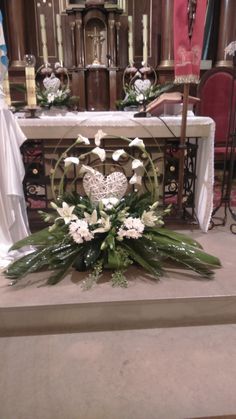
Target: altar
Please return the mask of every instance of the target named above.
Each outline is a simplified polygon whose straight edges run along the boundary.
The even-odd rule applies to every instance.
[[[170,143],[175,150],[180,134],[181,120],[180,116],[161,117],[135,118],[133,112],[88,112],[76,113],[70,112],[62,113],[58,110],[58,113],[45,112],[36,119],[18,117],[18,121],[28,141],[25,145],[25,152],[27,156],[27,147],[31,147],[31,155],[34,144],[38,145],[43,153],[51,152],[64,142],[68,145],[70,140],[76,139],[79,134],[92,139],[100,128],[110,136],[126,136],[130,138],[138,137],[144,139],[147,147],[149,146],[156,150],[164,144],[169,154],[164,155],[165,165],[164,172],[168,164],[169,174],[165,176],[168,192],[175,187],[176,180],[174,154],[173,149],[169,152]],[[185,162],[192,169],[186,168],[185,172],[189,172],[189,179],[185,182],[191,185],[186,187],[186,197],[190,192],[192,203],[192,211],[201,228],[205,233],[208,229],[213,205],[213,187],[214,169],[213,165],[214,153],[214,138],[215,124],[211,118],[188,116],[186,138],[190,146],[189,159]],[[26,168],[26,183],[29,176],[28,189],[42,190],[42,183],[39,179],[39,170],[38,166],[28,173]],[[121,143],[118,138],[112,138],[111,147],[120,147]],[[40,168],[43,178],[46,174],[45,168]],[[37,203],[31,208],[36,210],[40,208]],[[191,144],[195,146],[196,156],[194,153]],[[159,165],[161,159],[158,156],[157,161]],[[165,200],[165,205],[172,201]],[[32,176],[33,170],[37,176]],[[33,183],[39,185],[33,188]]]

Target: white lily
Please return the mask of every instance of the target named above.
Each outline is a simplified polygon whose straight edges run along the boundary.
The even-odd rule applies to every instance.
[[[114,161],[118,161],[122,155],[125,155],[126,153],[124,149],[120,149],[116,150],[114,153],[113,151],[112,158]]]
[[[142,149],[145,149],[145,145],[142,139],[139,139],[137,136],[136,138],[132,140],[129,144],[129,148],[130,147],[136,146]]]
[[[111,227],[110,217],[108,216],[104,217],[100,217],[102,218],[99,220],[98,219],[98,223],[101,224],[101,227],[99,227],[93,231],[93,234],[98,233],[103,233],[108,231],[112,228]]]
[[[84,216],[86,220],[89,225],[96,224],[98,223],[97,211],[95,208],[91,215],[90,213],[84,212]]]
[[[130,184],[133,184],[142,185],[142,176],[140,176],[135,173],[134,174],[129,181]]]
[[[92,152],[92,153],[97,155],[103,163],[104,160],[105,162],[106,156],[106,151],[103,149],[99,147],[94,148],[91,152]]]
[[[89,139],[88,138],[81,135],[79,135],[76,141],[77,144],[83,143],[87,145],[91,144],[90,143]]]
[[[153,210],[149,211],[144,210],[143,214],[142,215],[141,220],[143,223],[145,225],[149,227],[153,227],[157,224],[159,219],[158,217]]]
[[[95,135],[95,142],[96,146],[100,146],[101,142],[101,139],[107,135],[107,134],[100,129],[99,129],[97,133]]]
[[[71,165],[71,164],[75,164],[78,165],[79,163],[79,158],[75,157],[68,157],[64,159],[65,167],[67,167]]]
[[[79,218],[74,214],[73,213],[75,206],[70,206],[65,202],[62,203],[62,208],[53,206],[56,209],[60,216],[59,218],[61,218],[64,220],[65,224],[69,224],[70,222],[71,221],[76,220]]]
[[[159,205],[159,201],[154,202],[150,207],[149,206],[150,210],[155,210]]]

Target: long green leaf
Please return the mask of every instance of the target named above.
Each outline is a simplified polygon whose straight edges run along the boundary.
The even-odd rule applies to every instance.
[[[221,266],[219,259],[214,256],[210,255],[206,253],[200,249],[183,243],[179,244],[175,241],[171,242],[168,237],[154,236],[151,240],[149,235],[148,238],[152,244],[156,243],[156,250],[160,252],[164,260],[169,258],[190,269],[196,272],[205,277],[210,277],[213,273],[212,268],[217,268]]]
[[[201,244],[195,240],[194,240],[190,237],[184,234],[179,233],[168,229],[164,227],[160,227],[162,228],[152,228],[150,229],[151,233],[167,237],[178,242],[186,243],[194,247],[202,248]]]
[[[16,250],[21,248],[25,246],[33,245],[34,246],[44,246],[61,241],[65,235],[65,233],[60,229],[55,230],[53,233],[48,230],[48,228],[46,228],[38,232],[36,232],[25,238],[17,242],[12,246],[10,250]]]
[[[156,278],[158,278],[160,277],[162,273],[162,269],[161,269],[159,264],[158,263],[154,264],[151,264],[132,248],[130,245],[123,243],[122,245],[128,253],[131,258],[132,259],[142,267],[149,272]]]
[[[74,251],[64,264],[62,268],[59,271],[52,274],[47,281],[47,284],[50,285],[55,285],[62,280],[69,269],[72,266],[74,261],[77,256],[77,255],[76,251]]]

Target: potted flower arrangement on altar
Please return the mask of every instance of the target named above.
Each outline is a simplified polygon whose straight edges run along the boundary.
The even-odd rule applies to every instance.
[[[125,95],[124,99],[117,101],[117,105],[118,109],[123,110],[128,110],[137,109],[144,104],[146,105],[155,99],[163,93],[170,90],[173,86],[173,84],[157,85],[142,84],[137,83],[133,85],[126,84],[124,89]],[[136,80],[141,82],[143,80]]]
[[[117,101],[117,105],[118,109],[123,110],[128,110],[137,109],[141,106],[145,106],[163,93],[169,90],[174,86],[172,83],[168,83],[161,85],[157,83],[157,75],[153,68],[149,66],[145,66],[138,69],[132,66],[128,66],[125,70],[123,76],[123,89],[125,96],[123,100]]]
[[[55,71],[62,77],[66,77],[66,82],[67,83],[63,84],[59,77],[57,77],[50,67],[49,72],[43,80],[43,87],[38,84],[37,91],[37,99],[38,105],[44,108],[50,109],[54,107],[57,108],[77,108],[78,106],[79,98],[75,96],[71,96],[71,92],[69,86],[69,78],[68,73],[66,69],[61,67],[59,63],[55,63]],[[43,68],[46,72],[48,69]]]
[[[88,275],[83,284],[87,289],[98,281],[104,270],[110,269],[112,286],[128,286],[126,271],[133,262],[158,279],[164,273],[166,264],[170,261],[180,267],[192,270],[202,277],[211,278],[214,269],[220,267],[220,261],[215,257],[204,252],[200,244],[189,237],[165,228],[163,218],[170,212],[170,208],[161,209],[158,202],[158,180],[157,171],[151,156],[148,152],[142,139],[136,138],[132,140],[126,137],[117,137],[125,142],[124,148],[112,151],[112,160],[116,166],[121,159],[129,157],[132,174],[129,180],[121,170],[113,171],[106,178],[93,164],[87,165],[83,164],[85,157],[94,156],[103,169],[109,167],[106,161],[108,150],[101,147],[101,140],[107,135],[100,129],[95,137],[95,147],[76,155],[71,155],[74,147],[83,145],[91,147],[89,139],[79,135],[75,142],[61,156],[51,171],[51,183],[53,198],[51,204],[52,212],[41,213],[43,218],[50,226],[16,243],[11,249],[16,250],[28,245],[33,246],[33,251],[12,263],[4,273],[14,284],[27,274],[43,270],[51,271],[47,284],[57,284],[71,268],[81,271],[88,271]],[[72,188],[69,192],[65,190],[65,179],[72,167],[77,175],[70,181],[72,187],[81,176],[85,193],[81,194]],[[63,172],[58,185],[55,180],[57,172],[63,166]],[[148,184],[147,193],[142,190],[144,176]],[[135,189],[128,192],[128,186]]]

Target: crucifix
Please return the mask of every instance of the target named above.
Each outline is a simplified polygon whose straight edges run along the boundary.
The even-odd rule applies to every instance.
[[[99,65],[101,64],[100,59],[101,61],[102,44],[105,39],[105,38],[101,32],[98,32],[96,27],[94,27],[94,31],[93,32],[88,34],[88,37],[92,39],[93,45],[93,61],[92,65]]]

